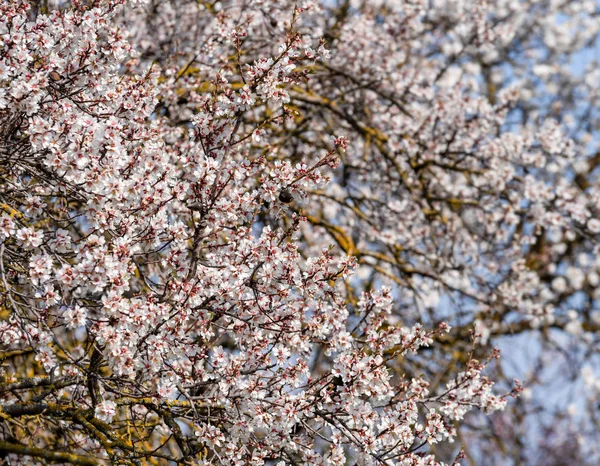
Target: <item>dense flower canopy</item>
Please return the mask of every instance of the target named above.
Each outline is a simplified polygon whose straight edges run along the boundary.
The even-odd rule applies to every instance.
[[[600,386],[596,345],[600,335],[598,238],[600,234],[600,184],[598,178],[598,63],[585,54],[596,46],[600,20],[595,1],[407,0],[374,1],[202,0],[0,0],[0,453],[10,465],[28,464],[433,465],[489,458],[484,464],[535,464],[521,439],[554,425],[544,436],[555,446],[577,442],[571,453],[581,464],[598,454],[585,444],[587,430],[597,421]],[[560,402],[550,402],[544,380],[563,356],[569,366],[558,378],[585,393],[569,412],[591,406],[582,418],[565,420]],[[522,390],[493,347],[514,345],[511,357],[534,368],[511,372],[524,378],[525,397],[510,401]],[[518,354],[519,335],[534,344],[531,355]],[[541,405],[550,424],[531,425]],[[569,434],[577,421],[579,437]]]

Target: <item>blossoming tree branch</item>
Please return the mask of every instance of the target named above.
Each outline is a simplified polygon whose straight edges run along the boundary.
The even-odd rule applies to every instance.
[[[561,410],[530,391],[563,356],[569,368],[557,377],[566,384],[583,374],[585,413],[579,434],[596,421],[600,380],[594,369],[600,326],[596,288],[600,283],[597,127],[598,67],[594,61],[581,74],[571,60],[595,45],[600,21],[595,1],[481,1],[137,0],[0,0],[0,460],[7,464],[140,465],[394,465],[491,464],[509,458],[529,465],[519,429],[542,408],[554,422]],[[545,358],[528,355],[533,368],[520,383],[512,380],[494,346],[524,335]],[[545,434],[561,443],[559,429]]]

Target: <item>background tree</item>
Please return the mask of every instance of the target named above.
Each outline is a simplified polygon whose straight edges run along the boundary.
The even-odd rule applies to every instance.
[[[591,438],[597,428],[600,385],[597,363],[600,316],[596,301],[600,262],[596,258],[598,233],[597,59],[585,51],[595,49],[600,22],[594,1],[383,2],[199,1],[5,1],[0,2],[0,237],[1,311],[0,452],[7,464],[379,464],[430,465],[464,459],[465,464],[560,464],[559,444],[572,450],[579,463],[598,461]],[[505,408],[507,397],[521,391],[513,376],[524,379],[526,393]],[[488,364],[499,356],[495,345],[508,349],[500,363]]]

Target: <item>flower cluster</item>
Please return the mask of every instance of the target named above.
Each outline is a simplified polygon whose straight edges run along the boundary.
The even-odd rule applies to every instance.
[[[307,1],[129,2],[125,0],[38,2],[0,0],[0,356],[11,375],[0,380],[0,409],[6,415],[11,464],[27,464],[29,453],[46,462],[71,458],[84,465],[103,460],[116,464],[197,462],[230,465],[436,465],[454,459],[436,457],[438,443],[452,444],[465,417],[504,410],[508,399],[494,391],[494,367],[480,363],[500,337],[555,328],[582,345],[599,326],[597,306],[600,265],[596,244],[600,230],[600,188],[595,171],[600,158],[584,156],[595,138],[573,121],[600,121],[595,109],[584,116],[567,98],[546,103],[555,92],[600,96],[589,76],[582,84],[551,59],[585,47],[600,29],[592,1],[562,7],[551,1],[500,2],[351,1],[341,5]]]

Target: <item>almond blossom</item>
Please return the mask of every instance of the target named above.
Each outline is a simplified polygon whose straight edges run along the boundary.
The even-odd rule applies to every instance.
[[[522,445],[506,426],[534,413],[536,401],[556,417],[561,409],[536,398],[510,403],[522,389],[493,345],[507,346],[514,336],[534,340],[542,355],[524,375],[533,387],[552,369],[552,355],[584,355],[586,387],[593,387],[598,300],[600,205],[596,127],[598,90],[592,62],[581,77],[565,63],[597,40],[600,24],[593,2],[307,1],[50,1],[0,0],[0,284],[3,296],[0,308],[1,409],[0,452],[13,464],[169,464],[442,465],[487,455],[501,462],[505,445]],[[496,444],[469,427],[485,422],[495,428]],[[599,392],[590,388],[584,401],[594,405]]]

